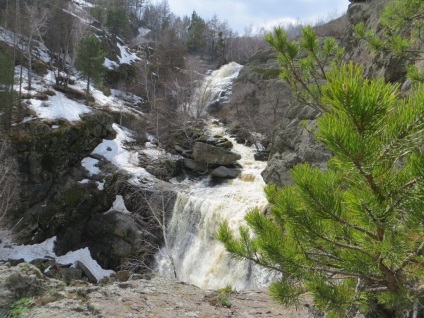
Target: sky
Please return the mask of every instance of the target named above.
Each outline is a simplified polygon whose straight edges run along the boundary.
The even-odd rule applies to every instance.
[[[319,19],[327,19],[346,12],[349,4],[349,0],[168,0],[172,12],[178,16],[191,15],[194,9],[204,20],[209,20],[215,13],[221,21],[226,20],[233,31],[237,31],[241,36],[244,32],[246,27],[252,24],[255,28],[263,26],[269,28],[275,25],[287,22],[297,22],[295,21],[310,23]]]

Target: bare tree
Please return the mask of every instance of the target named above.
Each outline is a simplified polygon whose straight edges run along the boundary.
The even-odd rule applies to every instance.
[[[129,183],[126,184],[126,191],[130,192],[127,197],[129,202],[137,209],[134,212],[141,216],[145,220],[148,231],[155,236],[160,236],[156,243],[152,240],[145,240],[138,250],[135,253],[134,257],[128,259],[122,266],[123,268],[130,269],[153,270],[150,264],[153,255],[160,251],[161,248],[165,250],[166,256],[169,260],[171,264],[173,272],[175,278],[178,278],[175,263],[171,253],[169,240],[167,230],[167,226],[171,216],[175,198],[175,193],[171,185],[163,181],[158,181],[154,191],[148,190]],[[160,158],[155,159],[160,160]]]
[[[11,151],[10,146],[7,140],[3,138],[0,144],[0,222],[4,221],[7,215],[7,213],[11,208],[17,197],[19,186],[19,182],[17,164],[12,155],[11,156]]]
[[[31,90],[32,82],[32,60],[33,54],[32,50],[34,37],[38,37],[41,42],[43,36],[47,30],[48,11],[41,6],[39,0],[34,0],[30,3],[26,2],[24,4],[24,10],[25,22],[22,28],[26,37],[26,48],[24,51],[26,55],[28,62],[28,71],[27,75],[28,79],[28,89]]]

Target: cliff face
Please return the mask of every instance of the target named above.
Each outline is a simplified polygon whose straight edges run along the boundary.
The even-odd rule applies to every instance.
[[[383,78],[387,81],[392,82],[401,82],[405,81],[406,71],[406,66],[405,62],[390,54],[384,53],[371,53],[364,41],[355,39],[353,30],[354,26],[363,21],[367,29],[377,33],[381,32],[379,25],[379,17],[384,7],[392,0],[369,0],[367,1],[353,1],[349,6],[347,13],[349,24],[343,42],[347,53],[347,57],[355,62],[364,65],[365,76],[373,78]]]
[[[306,106],[297,106],[288,86],[278,76],[278,66],[275,61],[276,55],[271,49],[267,51],[262,51],[253,56],[240,73],[239,77],[233,87],[233,106],[255,104],[263,117],[275,116],[275,128],[272,134],[269,148],[270,154],[267,167],[262,174],[266,183],[280,186],[290,183],[289,169],[298,163],[307,162],[314,166],[324,168],[332,155],[324,146],[315,140],[314,133],[318,112]],[[405,82],[406,65],[394,56],[381,53],[370,53],[366,42],[355,39],[353,32],[354,26],[362,21],[371,30],[379,33],[379,15],[390,0],[369,0],[367,1],[352,1],[346,14],[347,18],[345,33],[339,40],[342,46],[346,48],[346,59],[351,60],[364,66],[365,75],[369,77],[382,77],[391,82]],[[327,29],[321,26],[319,34],[325,36],[322,31]]]
[[[72,123],[62,120],[51,122],[39,120],[33,120],[18,126],[11,133],[12,144],[16,150],[21,173],[26,179],[22,187],[19,209],[14,215],[15,220],[20,220],[17,226],[22,240],[26,241],[35,234],[35,241],[41,241],[56,234],[58,229],[73,221],[83,214],[104,208],[105,199],[92,194],[99,192],[86,185],[80,184],[76,181],[83,179],[84,173],[80,164],[82,158],[86,156],[105,138],[111,138],[115,134],[111,125],[113,121],[112,117],[101,111],[95,111],[83,115],[80,122]],[[65,213],[68,208],[73,213]]]

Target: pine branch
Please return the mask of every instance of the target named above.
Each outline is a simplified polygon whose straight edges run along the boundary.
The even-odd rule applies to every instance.
[[[327,210],[325,206],[316,198],[312,191],[309,190],[309,188],[305,190],[309,193],[308,194],[313,200],[320,208],[323,213],[329,216],[334,220],[340,223],[358,231],[365,234],[371,238],[375,240],[379,240],[377,236],[373,233],[372,233],[365,229],[357,225],[355,225],[345,220],[344,220],[333,213]]]
[[[406,267],[414,258],[423,254],[424,250],[424,242],[422,242],[416,251],[415,251],[408,256],[401,265],[398,269],[397,271],[398,271]],[[421,238],[423,237],[422,235]]]

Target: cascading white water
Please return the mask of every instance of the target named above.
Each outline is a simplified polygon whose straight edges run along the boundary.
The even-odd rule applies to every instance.
[[[204,288],[219,289],[229,284],[238,290],[248,288],[267,286],[270,273],[250,262],[231,259],[221,243],[216,240],[214,236],[221,222],[227,220],[232,230],[237,230],[239,226],[245,224],[244,217],[247,211],[255,207],[262,209],[266,206],[267,202],[263,191],[264,183],[260,173],[266,166],[265,162],[255,161],[253,155],[255,149],[239,144],[232,140],[234,146],[233,151],[237,152],[243,157],[239,162],[243,168],[238,178],[214,185],[209,178],[193,184],[187,191],[179,193],[175,205],[172,217],[168,226],[168,252],[164,247],[156,256],[158,272],[163,275],[173,275],[173,270],[166,253],[170,253],[175,264],[178,279]],[[236,77],[240,69],[239,65],[226,65],[226,69],[217,71],[212,74],[213,79],[207,79],[223,85],[224,80],[230,81]],[[224,135],[224,127],[213,127],[210,135]]]
[[[198,118],[204,115],[208,107],[216,102],[220,103],[224,103],[228,102],[228,96],[231,92],[232,84],[233,80],[237,77],[242,67],[242,65],[232,62],[225,65],[204,78],[201,86],[197,89],[189,106],[190,112],[193,117]]]

